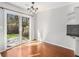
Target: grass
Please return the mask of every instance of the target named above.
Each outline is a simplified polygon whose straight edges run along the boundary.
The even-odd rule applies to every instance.
[[[9,39],[10,38],[16,38],[18,34],[7,34],[7,38]]]
[[[7,34],[7,38],[9,39],[11,38],[15,38],[19,35],[17,34]],[[23,38],[29,39],[29,36],[23,36]]]

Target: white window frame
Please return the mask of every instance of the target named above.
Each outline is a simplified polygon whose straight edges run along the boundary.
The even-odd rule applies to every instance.
[[[4,37],[6,44],[5,42],[6,49],[7,47],[7,14],[18,15],[19,17],[19,21],[20,27],[19,25],[20,30],[19,28],[19,34],[20,42],[21,44],[22,34],[22,25],[21,27],[22,23],[22,17],[29,17],[29,43],[31,40],[31,16],[28,16],[28,15],[17,12],[12,11],[4,9],[3,8],[4,12]]]

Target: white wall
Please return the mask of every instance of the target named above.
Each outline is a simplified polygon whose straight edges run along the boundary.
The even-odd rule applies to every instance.
[[[32,18],[31,21],[31,40],[36,39],[37,39],[37,22],[36,18],[37,20],[37,15],[36,14],[30,17]]]
[[[66,48],[74,50],[74,40],[70,37],[66,36],[66,27],[68,20],[67,18],[67,14],[71,12],[70,6],[72,5],[66,5],[68,6],[63,6],[58,8],[45,11],[39,12],[37,16],[38,23],[38,27],[40,32],[41,40],[46,41],[44,42],[49,42],[49,43],[58,45]]]
[[[79,56],[79,38],[78,36],[75,40],[75,54]],[[75,24],[79,24],[79,7],[74,9],[76,18]]]
[[[5,49],[5,45],[4,34],[3,36],[4,32],[4,19],[3,21],[4,18],[3,17],[4,13],[2,9],[0,7],[0,51],[3,51]]]

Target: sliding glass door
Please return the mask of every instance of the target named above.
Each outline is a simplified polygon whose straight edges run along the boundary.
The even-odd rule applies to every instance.
[[[17,15],[7,14],[7,43],[8,47],[12,47],[10,46],[18,44],[20,40],[19,39],[19,16]]]
[[[27,15],[21,14],[20,13],[12,12],[12,11],[7,11],[5,16],[6,16],[6,23],[5,26],[6,26],[6,30],[5,31],[6,32],[7,40],[6,41],[8,42],[6,43],[7,44],[7,49],[8,47],[13,47],[17,45],[29,41],[31,39],[29,38],[30,35],[29,35],[29,25],[30,23],[29,23],[30,21],[29,20],[31,19]],[[7,25],[7,26],[6,25]],[[6,31],[7,30],[7,31]]]
[[[22,17],[22,41],[26,41],[29,40],[29,18],[27,17]]]

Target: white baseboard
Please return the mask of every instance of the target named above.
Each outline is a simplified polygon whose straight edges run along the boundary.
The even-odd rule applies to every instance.
[[[74,51],[74,49],[72,48],[62,46],[64,45],[55,44],[57,43],[52,43],[47,41],[43,41],[43,42],[47,42],[47,43],[59,46],[64,48],[69,49]]]

